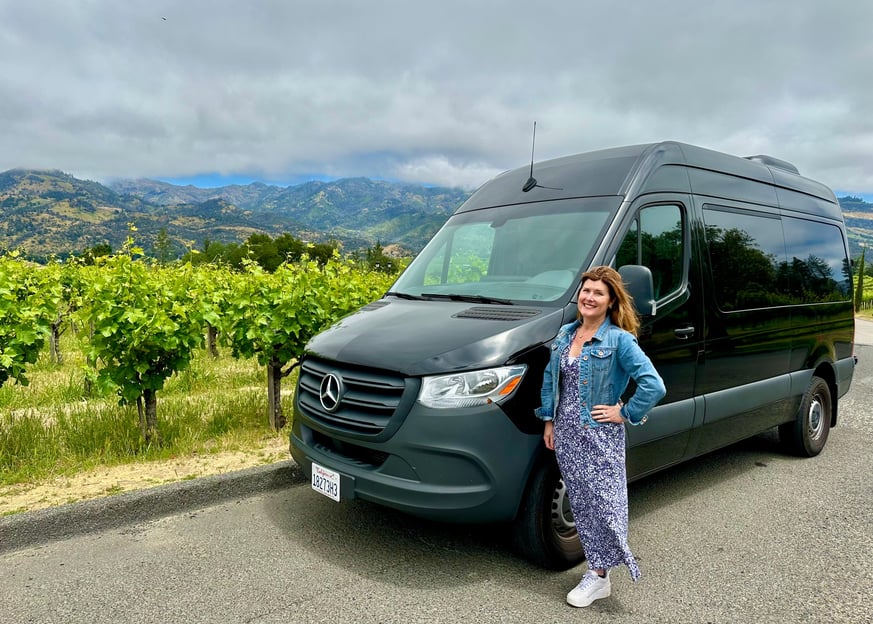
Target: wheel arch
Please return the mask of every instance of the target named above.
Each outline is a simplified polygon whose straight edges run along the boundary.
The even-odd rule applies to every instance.
[[[830,428],[836,427],[838,410],[837,408],[839,399],[836,378],[836,373],[832,362],[828,360],[818,362],[812,374],[822,379],[827,383],[831,397]]]

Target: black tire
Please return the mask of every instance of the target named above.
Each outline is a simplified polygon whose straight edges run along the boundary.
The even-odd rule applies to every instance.
[[[779,434],[780,440],[786,450],[792,454],[805,457],[812,457],[818,455],[824,447],[828,437],[831,426],[833,410],[833,404],[830,388],[826,381],[819,377],[813,376],[804,396],[794,421],[779,426]]]
[[[573,519],[566,490],[554,457],[548,457],[537,465],[532,474],[517,518],[513,527],[514,544],[520,555],[547,569],[562,570],[575,566],[584,559],[584,554]]]

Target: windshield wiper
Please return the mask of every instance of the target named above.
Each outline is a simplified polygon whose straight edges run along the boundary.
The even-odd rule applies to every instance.
[[[415,295],[400,292],[390,291],[386,293],[386,296],[394,296],[402,299],[413,300],[423,300],[423,297]]]
[[[491,297],[479,295],[453,294],[435,293],[422,293],[421,298],[449,299],[447,300],[487,304],[515,305],[513,301],[507,299]]]

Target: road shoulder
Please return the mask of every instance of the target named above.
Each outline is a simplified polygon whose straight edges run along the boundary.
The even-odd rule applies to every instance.
[[[111,529],[207,506],[301,483],[305,480],[302,471],[292,459],[238,471],[188,480],[96,499],[11,515],[0,519],[0,553],[16,550],[78,535]]]

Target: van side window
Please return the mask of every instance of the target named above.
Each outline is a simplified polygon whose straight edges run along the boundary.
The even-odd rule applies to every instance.
[[[775,306],[789,303],[787,295],[787,273],[778,269],[786,263],[785,246],[781,220],[778,215],[707,205],[703,211],[708,252],[712,275],[713,290],[718,307],[725,312]]]
[[[783,269],[787,274],[787,284],[792,303],[818,303],[850,300],[851,292],[851,269],[840,228],[829,224],[791,217],[783,217],[788,262]]]
[[[642,208],[621,244],[616,256],[616,268],[629,264],[640,264],[648,267],[652,272],[656,301],[677,290],[682,283],[683,259],[685,244],[682,208],[676,205],[657,205]]]

